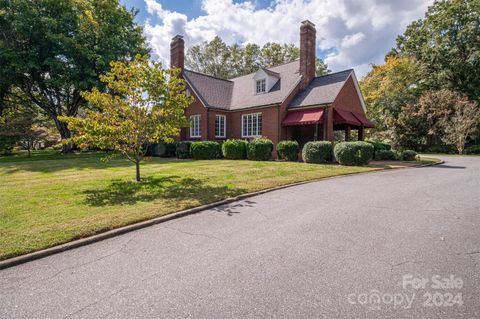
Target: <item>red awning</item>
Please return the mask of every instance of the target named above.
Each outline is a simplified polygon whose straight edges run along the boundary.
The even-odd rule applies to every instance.
[[[302,125],[315,124],[321,122],[323,117],[323,109],[306,109],[308,110],[294,111],[288,112],[283,121],[281,125],[287,126]]]
[[[371,128],[375,127],[375,124],[369,120],[368,120],[364,114],[360,113],[352,112],[353,115],[361,122],[363,126],[367,128]]]
[[[353,115],[352,112],[334,108],[333,120],[335,125],[340,124],[345,124],[357,126],[362,126],[362,122]]]

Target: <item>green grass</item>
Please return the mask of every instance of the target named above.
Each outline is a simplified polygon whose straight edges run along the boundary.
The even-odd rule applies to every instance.
[[[59,155],[52,152],[37,152],[29,159],[24,154],[12,157],[0,157],[0,259],[4,259],[63,243],[129,224],[242,194],[285,184],[344,174],[363,172],[379,169],[378,167],[350,167],[334,165],[321,165],[286,162],[265,162],[224,160],[201,161],[152,158],[141,166],[143,183],[134,182],[134,166],[124,159],[116,159],[104,164],[100,159],[102,154]]]

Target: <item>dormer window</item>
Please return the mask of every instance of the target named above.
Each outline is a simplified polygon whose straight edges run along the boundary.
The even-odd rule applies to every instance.
[[[265,93],[266,91],[266,79],[261,79],[256,81],[256,92],[257,94],[261,93]]]

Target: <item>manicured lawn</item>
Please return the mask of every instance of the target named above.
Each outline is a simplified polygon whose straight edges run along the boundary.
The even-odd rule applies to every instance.
[[[264,162],[223,160],[203,161],[164,159],[155,158],[142,165],[142,175],[145,180],[139,184],[134,181],[134,167],[126,160],[118,159],[105,163],[100,160],[102,154],[87,154],[62,156],[54,153],[39,152],[29,159],[24,156],[0,158],[0,259],[4,259],[55,245],[135,222],[140,221],[208,203],[245,193],[290,183],[337,175],[370,171],[380,168],[370,167],[349,167],[334,165],[320,165],[285,162]]]

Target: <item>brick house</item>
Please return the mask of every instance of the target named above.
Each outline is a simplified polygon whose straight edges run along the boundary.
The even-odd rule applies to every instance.
[[[229,138],[240,138],[249,139],[262,136],[271,139],[275,145],[281,140],[292,139],[297,140],[301,145],[310,140],[334,140],[334,130],[344,130],[346,140],[350,139],[352,130],[358,131],[358,139],[363,141],[365,128],[373,127],[373,123],[366,118],[366,107],[354,71],[347,70],[315,78],[316,31],[313,22],[303,21],[300,28],[300,59],[284,64],[267,68],[260,68],[257,72],[230,79],[222,79],[184,69],[184,39],[178,35],[173,38],[171,44],[171,67],[178,67],[183,70],[182,74],[187,83],[189,94],[195,97],[195,101],[186,109],[185,114],[191,121],[191,128],[182,128],[180,140],[215,140],[220,142]]]

